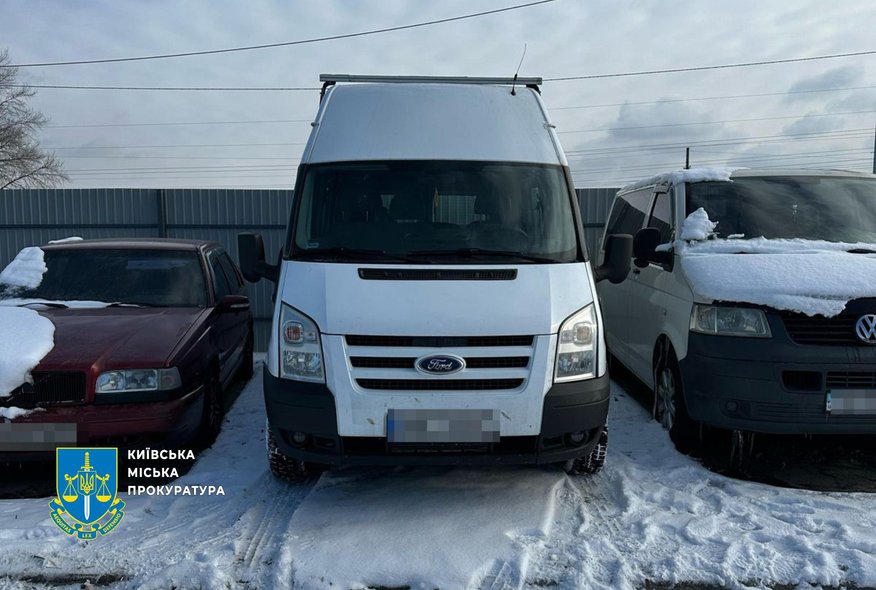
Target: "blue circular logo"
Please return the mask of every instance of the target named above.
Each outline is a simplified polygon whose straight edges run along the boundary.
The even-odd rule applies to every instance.
[[[456,373],[462,371],[465,367],[465,359],[454,355],[430,355],[421,358],[416,361],[416,369],[423,373],[435,375],[446,375]]]

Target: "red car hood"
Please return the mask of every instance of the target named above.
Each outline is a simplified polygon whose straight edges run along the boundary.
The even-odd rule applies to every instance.
[[[90,370],[101,371],[105,369],[159,367],[166,366],[172,354],[187,333],[198,328],[209,313],[210,309],[196,308],[106,308],[72,309],[41,310],[40,314],[51,320],[55,326],[54,347],[43,359],[34,370]]]

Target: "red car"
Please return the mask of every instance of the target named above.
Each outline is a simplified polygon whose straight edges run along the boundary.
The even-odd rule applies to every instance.
[[[7,423],[0,439],[1,453],[53,450],[55,446],[70,446],[72,436],[78,446],[167,447],[211,442],[220,429],[224,408],[222,393],[235,376],[249,378],[253,370],[253,322],[241,272],[221,246],[215,242],[155,239],[66,241],[41,247],[47,269],[38,288],[7,292],[0,305],[21,305],[37,311],[55,325],[54,347],[32,371],[33,384],[25,384],[0,399],[0,406],[38,410]]]

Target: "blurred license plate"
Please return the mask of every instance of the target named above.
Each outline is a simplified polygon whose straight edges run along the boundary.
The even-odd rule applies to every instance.
[[[482,443],[499,441],[499,410],[476,410],[390,409],[387,414],[387,438],[389,443]]]
[[[876,390],[856,389],[844,389],[840,390],[829,390],[827,393],[826,410],[833,415],[876,415]]]
[[[15,452],[54,451],[57,446],[75,446],[77,442],[77,423],[22,423],[0,422],[0,452]]]

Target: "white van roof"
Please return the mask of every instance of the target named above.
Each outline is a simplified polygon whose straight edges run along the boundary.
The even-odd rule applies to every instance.
[[[380,160],[460,160],[520,162],[567,165],[566,159],[537,91],[519,84],[512,96],[511,86],[479,83],[390,83],[372,84],[341,84],[329,86],[323,98],[302,158],[302,163]]]

